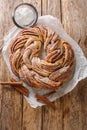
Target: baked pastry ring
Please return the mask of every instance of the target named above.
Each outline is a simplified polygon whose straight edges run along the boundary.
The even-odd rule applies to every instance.
[[[8,49],[9,58],[11,67],[14,74],[17,76],[28,85],[32,87],[45,89],[54,90],[61,86],[72,74],[74,69],[74,52],[70,44],[60,38],[57,33],[52,30],[48,27],[46,26],[36,25],[35,27],[31,28],[27,28],[22,30],[11,43]],[[42,50],[44,47],[45,56],[43,59],[41,56]]]

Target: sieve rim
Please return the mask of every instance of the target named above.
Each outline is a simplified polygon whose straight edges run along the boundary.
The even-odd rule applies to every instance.
[[[37,10],[34,5],[33,5],[29,3],[22,3],[20,4],[15,7],[13,12],[12,13],[12,18],[13,22],[16,26],[20,28],[33,27],[37,22],[38,18],[38,14]],[[22,26],[16,22],[15,15],[15,11],[21,6],[23,5],[26,5],[32,7],[33,9],[36,14],[36,16],[34,20],[31,24],[27,24],[26,26]]]

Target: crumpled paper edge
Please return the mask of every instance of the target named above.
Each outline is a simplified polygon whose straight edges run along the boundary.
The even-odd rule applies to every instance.
[[[57,32],[60,37],[70,43],[74,51],[75,55],[76,62],[74,75],[73,75],[72,79],[67,82],[62,86],[64,87],[60,87],[58,90],[57,88],[57,92],[51,96],[50,96],[49,100],[52,101],[53,101],[63,96],[71,91],[75,88],[79,81],[80,81],[86,78],[87,76],[87,60],[84,55],[81,49],[77,43],[65,32],[61,24],[60,20],[55,17],[54,17],[50,15],[44,15],[46,16],[42,16],[38,18],[38,23],[44,25],[46,25],[50,27],[56,32]],[[3,54],[4,60],[5,60],[9,70],[10,71],[12,76],[16,79],[18,80],[18,78],[13,74],[9,63],[8,64],[9,60],[7,50],[7,43],[9,44],[12,38],[13,39],[15,37],[20,30],[19,28],[18,30],[18,28],[14,26],[10,31],[9,29],[9,31],[5,37],[4,38],[4,44],[2,52]],[[28,88],[30,92],[29,97],[27,97],[25,96],[26,99],[31,106],[31,107],[36,108],[36,107],[44,105],[44,104],[37,101],[36,100],[35,96],[34,98],[35,93],[33,92],[40,92],[40,90],[35,90],[30,87],[28,87],[28,86],[24,84],[24,86]]]

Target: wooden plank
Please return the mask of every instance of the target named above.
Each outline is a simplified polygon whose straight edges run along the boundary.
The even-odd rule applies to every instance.
[[[35,109],[30,106],[26,100],[25,98],[23,101],[23,130],[30,130],[28,129],[33,130],[41,130],[42,122],[42,111],[41,107],[35,108]]]
[[[30,106],[26,100],[27,99],[23,99],[23,130],[41,130],[42,122],[42,108],[40,107],[35,109],[30,107]],[[39,16],[41,15],[41,0],[37,1],[39,0],[32,0],[34,1],[30,0],[23,0],[23,2],[27,2],[32,4],[37,8]]]
[[[54,110],[51,108],[47,106],[44,106],[43,109],[43,117],[42,122],[43,120],[42,129],[43,130],[54,130],[52,129],[57,130],[62,130],[63,124],[63,101],[61,97],[60,100],[59,98],[56,102],[55,100],[55,105],[56,109]]]
[[[87,79],[85,80],[84,81],[79,83],[75,89],[70,93],[65,96],[64,97],[64,104],[63,113],[64,129],[65,130],[69,129],[70,130],[78,129],[81,130],[86,130],[87,128],[87,99],[86,101],[87,97],[87,87],[86,89],[87,85],[86,87],[87,81]]]
[[[54,15],[53,16],[61,19],[61,7],[60,9],[61,5],[60,0],[53,0],[55,1],[51,0],[42,0],[42,15],[48,15],[46,14],[50,15]]]
[[[0,130],[1,128],[1,107],[2,95],[2,90],[0,85]],[[1,60],[0,59],[0,61],[1,61]]]
[[[77,1],[73,0],[67,1],[69,0],[61,0],[62,2],[62,21],[64,28],[69,35],[74,39],[76,40],[83,50],[86,56],[87,56],[87,46],[86,48],[87,42],[86,28],[87,24],[86,20],[87,12],[87,1],[83,0],[79,0]],[[64,130],[78,130],[76,129],[82,130],[86,130],[87,128],[87,100],[86,102],[87,96],[87,90],[86,86],[87,82],[87,79],[79,83],[77,87],[70,93],[68,95],[64,96],[64,109],[63,113],[64,117]]]
[[[86,47],[87,41],[87,1],[83,0],[77,0],[79,1],[72,0],[74,1],[70,0],[71,1],[65,0],[61,0],[62,2],[62,23],[64,27],[64,28],[69,35],[80,45],[87,57],[87,45]]]
[[[55,102],[56,110],[52,110],[50,107],[46,106],[43,107],[43,117],[42,122],[43,120],[42,129],[43,130],[54,130],[52,129],[57,130],[62,130],[63,124],[63,99],[61,98],[59,99]],[[57,17],[61,20],[61,11],[60,4],[61,6],[60,0],[53,0],[55,1],[49,0],[42,0],[42,15],[49,14],[50,14]]]
[[[0,20],[0,48],[2,46],[3,42],[2,40],[3,36],[3,32],[2,21]],[[1,110],[2,96],[2,89],[0,84],[0,130],[1,130]],[[2,80],[2,76],[1,69],[3,65],[2,66],[2,61],[1,50],[0,53],[0,80]],[[0,13],[0,19],[2,19],[3,21],[3,17],[2,13],[4,12]],[[1,11],[2,6],[2,2],[1,0],[0,9]]]
[[[2,89],[2,93],[0,90],[0,98],[1,96],[0,101],[0,121],[1,125],[0,126],[0,130],[21,130],[22,128],[22,119],[21,121],[22,117],[22,96],[17,92],[11,88],[9,87],[3,87]],[[3,28],[1,29],[0,30],[0,38],[3,38],[4,34],[6,34],[6,32],[10,29],[8,28],[12,25],[11,14],[12,10],[16,4],[17,4],[22,1],[20,0],[16,1],[14,5],[14,1],[10,1],[10,2],[7,0],[2,0],[0,4],[0,8],[1,12],[0,14],[2,14],[0,21],[0,28]],[[0,80],[5,81],[9,80],[9,76],[10,77],[8,69],[2,57],[0,55],[0,61],[1,59],[0,66]],[[0,89],[1,91],[1,86]]]

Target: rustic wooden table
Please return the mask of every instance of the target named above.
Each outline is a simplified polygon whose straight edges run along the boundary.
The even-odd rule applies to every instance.
[[[55,101],[55,104],[57,108],[56,110],[53,110],[47,106],[34,109],[29,106],[24,97],[15,90],[11,88],[4,87],[0,86],[0,130],[87,130],[87,80],[83,80],[85,81],[80,82],[74,90],[68,94],[61,98]],[[23,2],[27,2],[32,3],[37,9],[40,17],[40,15],[50,14],[59,18],[60,19],[65,30],[74,40],[76,40],[84,52],[85,56],[87,56],[87,26],[87,1],[85,0],[33,0],[0,0],[0,43],[1,45],[1,40],[9,29],[13,24],[11,18],[11,13],[14,7],[20,3]],[[9,80],[10,76],[10,75],[6,66],[5,62],[4,62],[1,53],[0,55],[0,81],[5,81]]]

